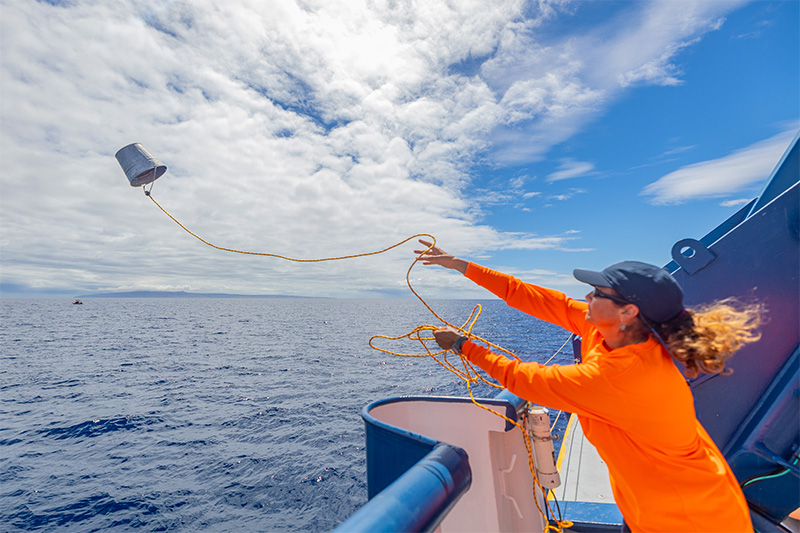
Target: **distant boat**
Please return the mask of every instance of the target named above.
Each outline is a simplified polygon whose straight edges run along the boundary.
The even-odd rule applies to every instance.
[[[72,301],[73,305],[81,305],[84,303],[79,300],[75,300],[73,303]]]

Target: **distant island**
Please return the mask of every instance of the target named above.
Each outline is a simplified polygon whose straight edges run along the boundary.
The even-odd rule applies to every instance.
[[[279,295],[249,295],[218,293],[195,293],[183,291],[131,291],[129,292],[104,292],[85,294],[76,296],[77,299],[96,298],[310,298],[303,296]]]

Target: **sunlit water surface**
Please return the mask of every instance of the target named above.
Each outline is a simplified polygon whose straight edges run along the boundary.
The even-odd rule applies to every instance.
[[[405,395],[466,395],[463,383],[432,360],[389,356],[368,347],[372,334],[401,335],[420,324],[437,322],[417,300],[245,299],[208,299],[87,299],[82,306],[58,299],[0,299],[0,520],[3,530],[143,531],[324,531],[333,529],[366,502],[363,406],[377,399]],[[563,330],[519,313],[498,301],[483,301],[483,315],[473,331],[519,354],[523,360],[546,361],[568,336]],[[439,314],[453,323],[463,323],[475,302],[449,300],[430,302]],[[418,352],[420,347],[408,342],[383,344],[397,351]],[[491,397],[498,391],[483,385],[475,394]],[[569,348],[555,362],[572,362]]]

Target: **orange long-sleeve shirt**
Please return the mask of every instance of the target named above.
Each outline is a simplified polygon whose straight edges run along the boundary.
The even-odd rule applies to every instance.
[[[559,292],[524,283],[515,278],[471,263],[466,272],[467,277],[506,301],[509,305],[536,317],[560,326],[582,337],[582,363],[573,365],[545,367],[536,363],[522,363],[491,352],[486,348],[470,342],[463,343],[462,353],[516,395],[545,406],[577,414],[587,439],[594,444],[608,468],[615,501],[632,531],[689,532],[753,532],[746,502],[736,479],[717,447],[696,418],[692,394],[685,379],[661,345],[651,337],[647,342],[610,350],[597,330],[585,320],[588,303],[571,299]]]

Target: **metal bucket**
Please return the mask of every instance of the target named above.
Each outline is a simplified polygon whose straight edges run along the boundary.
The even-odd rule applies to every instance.
[[[167,167],[152,155],[139,143],[134,143],[124,147],[117,152],[115,156],[129,180],[132,187],[138,187],[150,183],[154,181],[166,172]]]

